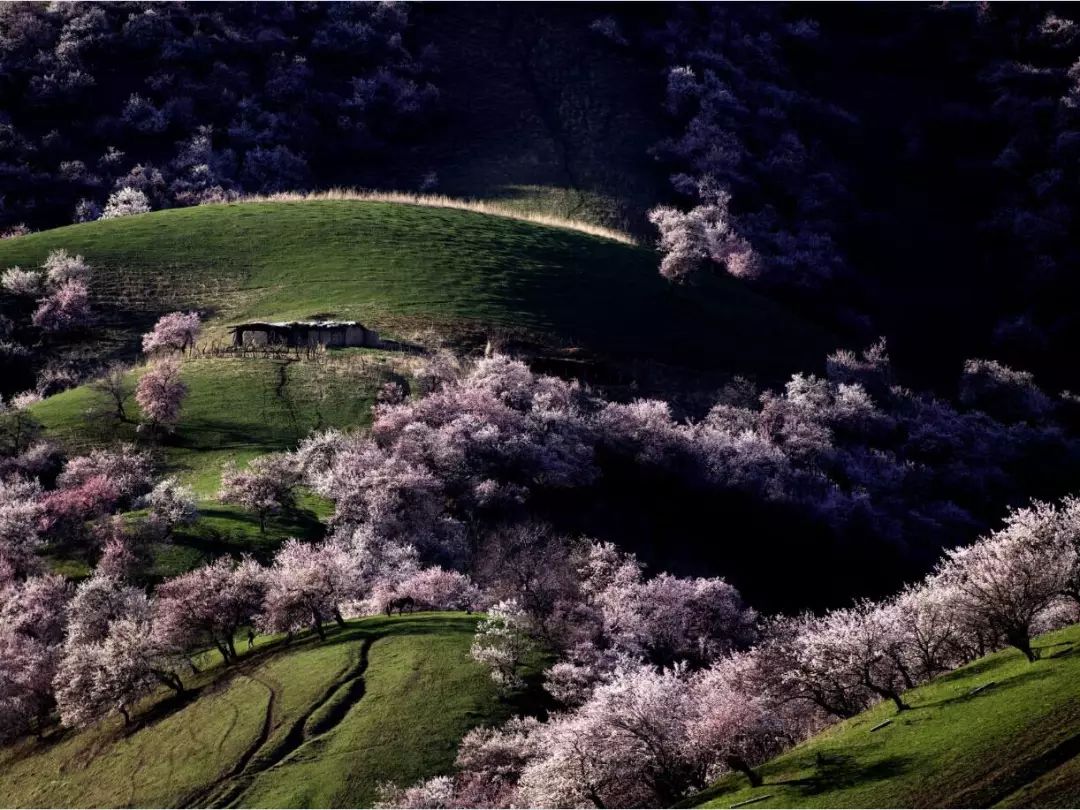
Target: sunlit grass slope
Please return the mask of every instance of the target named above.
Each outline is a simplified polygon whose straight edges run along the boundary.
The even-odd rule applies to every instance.
[[[467,656],[477,617],[446,613],[363,619],[331,632],[326,642],[309,639],[259,648],[228,671],[216,666],[192,681],[194,695],[180,706],[161,697],[143,707],[129,729],[116,717],[80,732],[67,732],[59,740],[31,741],[0,750],[0,807],[156,807],[207,806],[364,807],[373,804],[379,782],[409,783],[450,770],[460,738],[472,726],[500,722],[531,700],[531,691],[516,696],[513,703],[499,698],[485,671]]]
[[[175,475],[193,487],[200,501],[200,520],[196,526],[179,532],[172,544],[157,549],[154,575],[163,576],[193,567],[203,560],[221,553],[257,552],[266,555],[287,536],[315,537],[323,530],[317,519],[326,514],[326,506],[308,496],[295,514],[272,518],[262,534],[255,516],[214,500],[219,484],[222,465],[231,460],[242,466],[257,455],[291,449],[312,430],[333,427],[356,427],[368,424],[376,388],[387,372],[387,359],[382,353],[363,351],[318,363],[254,358],[195,359],[184,362],[182,376],[189,389],[175,433],[157,447],[165,473]],[[136,439],[138,408],[132,398],[125,406],[130,420],[119,424],[110,418],[107,399],[89,386],[78,386],[33,405],[30,412],[43,423],[47,435],[60,441],[71,454],[111,443]],[[87,572],[77,551],[58,549],[53,552],[58,569],[75,575]],[[129,375],[133,384],[142,371]]]
[[[766,784],[751,790],[743,777],[727,776],[698,798],[701,806],[726,808],[747,801],[749,807],[903,807],[1078,806],[1080,792],[1080,624],[1042,637],[1037,644],[1044,658],[1032,665],[1013,649],[994,654],[909,693],[904,699],[914,708],[899,715],[884,703],[857,717],[833,727],[760,768]],[[870,729],[891,718],[891,723],[875,731]],[[972,690],[991,684],[974,695]]]
[[[495,327],[547,335],[558,345],[575,345],[610,357],[659,359],[745,372],[781,373],[818,363],[830,346],[826,336],[794,315],[729,278],[712,279],[696,288],[675,288],[658,277],[654,250],[575,231],[471,211],[384,202],[345,200],[311,200],[196,207],[65,227],[0,243],[0,266],[38,264],[51,248],[83,253],[98,272],[93,292],[133,318],[180,306],[195,306],[216,312],[218,326],[246,318],[288,319],[321,316],[356,318],[387,334],[424,326],[450,332],[460,327]]]

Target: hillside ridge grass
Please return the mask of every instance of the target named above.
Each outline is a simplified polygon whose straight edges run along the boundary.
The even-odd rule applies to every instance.
[[[658,276],[656,252],[649,248],[525,220],[457,208],[372,200],[314,199],[304,201],[248,202],[174,209],[62,227],[0,242],[0,267],[40,265],[50,250],[61,248],[84,255],[96,272],[91,287],[105,323],[123,332],[132,355],[139,335],[162,312],[183,308],[201,309],[207,321],[205,341],[223,344],[229,340],[226,326],[243,320],[356,319],[387,337],[421,336],[424,345],[475,333],[522,335],[539,344],[633,364],[655,362],[780,379],[797,370],[816,367],[835,346],[829,334],[737,280],[713,275],[692,287],[673,286]]]
[[[349,621],[344,629],[328,628],[327,642],[308,636],[289,643],[260,636],[257,646],[232,667],[222,668],[216,652],[203,655],[201,674],[189,678],[189,698],[180,704],[160,694],[144,702],[128,728],[115,716],[80,731],[56,732],[44,741],[26,739],[0,750],[0,807],[221,806],[228,804],[253,807],[372,806],[381,782],[407,784],[449,771],[461,737],[475,725],[500,723],[514,713],[535,708],[540,659],[528,668],[529,689],[501,699],[485,670],[467,656],[478,616],[461,613],[417,613],[398,617],[373,617]],[[341,687],[359,681],[364,686],[342,695]]]
[[[849,720],[840,722],[759,768],[765,784],[752,789],[742,776],[728,775],[687,804],[692,806],[726,808],[743,803],[752,808],[797,807],[1075,807],[1080,799],[1080,624],[1041,636],[1034,645],[1043,657],[1031,665],[1013,648],[997,652],[906,693],[905,700],[912,708],[899,714],[884,702]]]
[[[415,192],[348,188],[332,188],[317,191],[297,192],[281,192],[265,195],[254,194],[243,196],[237,200],[205,205],[231,205],[256,202],[294,202],[330,200],[392,203],[434,208],[447,208],[518,220],[540,225],[574,231],[631,245],[639,244],[639,240],[627,232],[581,219],[538,210],[531,210],[523,205],[514,205],[495,199],[463,198],[440,194],[427,194]]]

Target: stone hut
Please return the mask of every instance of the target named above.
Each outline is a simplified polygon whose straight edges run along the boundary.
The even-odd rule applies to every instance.
[[[310,347],[318,346],[331,347],[379,347],[381,343],[377,333],[354,321],[295,321],[291,322],[256,322],[239,324],[231,328],[234,346],[251,348],[275,345]]]

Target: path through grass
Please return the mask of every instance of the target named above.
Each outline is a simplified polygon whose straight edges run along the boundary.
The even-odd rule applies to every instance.
[[[270,648],[240,662],[231,672],[219,668],[206,672],[195,700],[155,718],[154,705],[142,707],[142,724],[126,730],[118,717],[47,743],[29,741],[0,750],[0,806],[11,807],[169,807],[233,801],[245,806],[371,806],[379,783],[390,780],[407,783],[448,771],[461,736],[472,726],[504,721],[517,707],[499,698],[485,671],[467,656],[477,616],[440,613],[358,620],[330,633],[325,643],[307,639]],[[342,692],[338,687],[359,675],[362,688]],[[356,670],[366,649],[366,667]]]

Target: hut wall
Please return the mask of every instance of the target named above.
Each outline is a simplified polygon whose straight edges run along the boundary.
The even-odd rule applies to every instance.
[[[244,347],[262,347],[267,345],[269,341],[267,332],[259,330],[244,330],[241,334],[241,342]]]
[[[248,347],[263,347],[276,344],[315,347],[320,345],[330,347],[378,347],[380,343],[378,333],[359,325],[349,325],[343,324],[323,327],[302,325],[269,325],[256,325],[246,328],[238,327],[234,334],[234,345]]]

